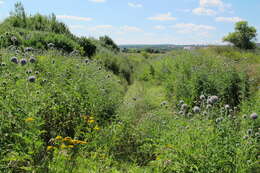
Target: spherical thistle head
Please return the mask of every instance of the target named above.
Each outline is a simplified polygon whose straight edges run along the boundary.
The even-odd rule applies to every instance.
[[[3,67],[7,66],[6,65],[6,63],[2,62],[1,65]]]
[[[18,39],[14,36],[12,36],[11,39],[12,42],[16,42],[17,40]]]
[[[84,61],[87,65],[89,63],[89,59],[85,59]]]
[[[159,105],[164,106],[167,104],[167,101],[164,101]]]
[[[252,129],[248,129],[247,132],[248,135],[252,135],[253,134],[253,130]]]
[[[199,113],[200,112],[200,108],[197,106],[196,105],[193,109],[194,114],[195,113]]]
[[[39,71],[36,71],[35,74],[38,75],[39,73]]]
[[[26,65],[27,64],[27,60],[25,59],[21,59],[20,63],[22,64],[20,65]]]
[[[247,117],[247,115],[245,114],[242,116],[245,120]]]
[[[35,82],[36,81],[36,77],[34,76],[30,76],[29,78],[28,76],[28,81],[31,82]]]
[[[256,113],[252,113],[250,116],[250,118],[254,120],[258,118],[258,114]]]
[[[225,110],[229,110],[230,108],[231,107],[227,104],[224,106]]]
[[[36,61],[37,60],[33,57],[30,57],[29,62],[31,63],[35,63]]]
[[[206,109],[211,109],[212,107],[211,103],[210,105],[209,103],[206,107]]]
[[[216,121],[217,125],[218,124],[222,121],[222,118],[217,118]]]
[[[26,72],[27,74],[31,74],[32,72],[32,70],[27,70]]]
[[[217,102],[218,100],[218,96],[212,96],[208,98],[207,103],[209,104],[213,104]]]
[[[20,63],[19,62],[17,57],[12,57],[11,59],[11,63],[12,62],[16,64]]]
[[[184,111],[188,108],[188,105],[186,104],[182,104],[181,106],[181,110]]]
[[[205,95],[200,95],[200,100],[205,100],[206,99]]]

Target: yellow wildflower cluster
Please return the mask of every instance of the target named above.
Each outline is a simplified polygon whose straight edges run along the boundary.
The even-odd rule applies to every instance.
[[[83,115],[82,117],[87,123],[91,124],[95,122],[95,120],[93,116],[91,116]]]
[[[30,117],[29,117],[25,119],[25,122],[31,122],[35,120],[34,118]]]
[[[75,146],[80,144],[84,145],[82,144],[87,144],[87,142],[75,139],[73,139],[70,137],[64,137],[64,138],[61,136],[57,136],[55,139],[56,145],[52,146],[48,146],[47,149],[48,151],[53,149],[56,148],[64,149],[71,148],[75,148]]]

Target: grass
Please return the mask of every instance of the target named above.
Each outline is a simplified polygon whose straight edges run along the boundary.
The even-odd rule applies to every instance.
[[[107,51],[101,51],[86,63],[84,57],[64,55],[58,51],[40,52],[33,52],[37,63],[15,64],[10,61],[11,56],[17,56],[19,60],[23,58],[27,59],[33,53],[16,55],[13,51],[1,49],[0,86],[0,136],[0,168],[1,172],[58,172],[62,173],[71,172],[120,172],[139,173],[148,172],[169,173],[173,172],[184,173],[198,172],[202,173],[229,172],[259,172],[259,117],[254,120],[249,115],[255,113],[260,114],[259,72],[257,68],[259,64],[257,52],[242,52],[232,49],[219,51],[212,48],[207,50],[183,51],[175,51],[167,54],[144,57],[140,54],[117,54]],[[216,94],[220,99],[207,110],[206,98]],[[181,111],[180,100],[187,104],[187,109]],[[36,82],[28,82],[28,76],[36,76]],[[200,111],[195,114],[193,110],[194,106],[198,106]],[[205,100],[199,99],[202,94],[206,96]],[[241,58],[245,55],[250,55],[247,59]],[[227,103],[230,108],[225,110]]]

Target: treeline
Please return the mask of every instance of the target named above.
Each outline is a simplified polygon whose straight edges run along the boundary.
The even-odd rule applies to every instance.
[[[0,24],[0,48],[7,48],[11,46],[21,47],[20,48],[41,49],[46,50],[54,48],[65,52],[70,53],[76,52],[81,55],[91,57],[96,53],[98,47],[102,47],[110,50],[114,52],[119,52],[119,47],[115,44],[113,40],[107,36],[100,37],[98,40],[93,38],[79,37],[72,34],[69,29],[64,23],[57,20],[55,15],[53,13],[49,16],[44,16],[40,14],[30,15],[26,14],[23,5],[20,3],[16,3],[14,11],[9,14],[11,15]]]

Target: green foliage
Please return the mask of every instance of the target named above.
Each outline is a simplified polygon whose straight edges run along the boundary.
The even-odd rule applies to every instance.
[[[84,37],[82,37],[78,39],[78,42],[83,49],[84,53],[83,56],[85,56],[92,57],[96,52],[96,46],[91,42],[92,41]]]
[[[235,28],[235,32],[231,33],[227,36],[223,38],[223,40],[229,42],[233,44],[237,47],[241,49],[254,49],[256,46],[255,42],[252,41],[255,39],[256,39],[256,34],[257,36],[256,29],[253,27],[248,26],[248,22],[244,21],[240,21],[242,22],[237,22]]]
[[[110,37],[106,36],[103,36],[99,38],[100,41],[103,46],[108,48],[112,50],[112,51],[119,52],[120,49],[114,42]]]

